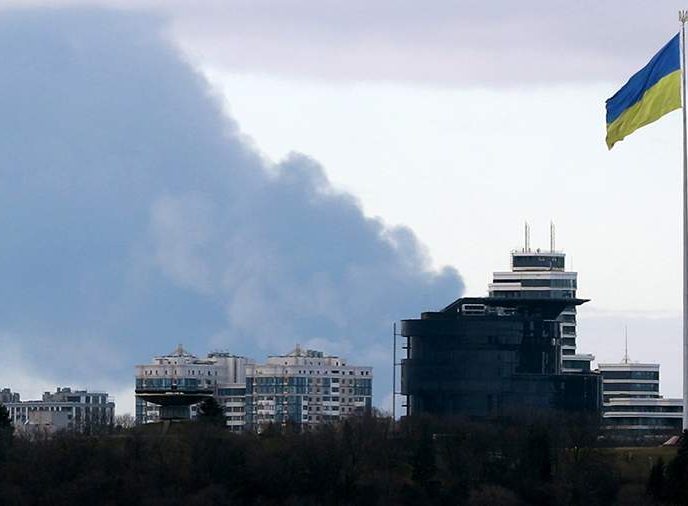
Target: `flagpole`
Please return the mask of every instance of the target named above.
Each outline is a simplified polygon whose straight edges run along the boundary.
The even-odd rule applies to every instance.
[[[683,335],[683,407],[682,424],[683,430],[688,429],[688,149],[686,113],[686,86],[685,43],[685,24],[688,19],[688,11],[682,9],[679,13],[679,20],[681,24],[681,51],[682,63],[681,67],[682,83],[682,108],[683,130],[683,165],[682,176],[683,202],[682,206],[683,214],[683,319],[682,325]]]

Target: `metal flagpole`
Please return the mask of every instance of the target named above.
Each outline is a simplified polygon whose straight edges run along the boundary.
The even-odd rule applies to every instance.
[[[686,81],[685,48],[685,24],[688,19],[688,11],[682,9],[679,13],[679,19],[681,23],[682,91],[683,144],[683,167],[682,176],[683,200],[683,312],[683,430],[688,429],[688,174],[688,150],[686,128]]]
[[[396,420],[396,368],[397,364],[396,355],[397,346],[396,341],[397,334],[396,329],[396,322],[394,322],[393,327],[393,382],[392,389],[393,387],[392,396],[392,420],[394,424]]]

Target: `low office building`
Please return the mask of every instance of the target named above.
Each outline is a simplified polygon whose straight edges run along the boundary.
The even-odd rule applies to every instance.
[[[106,392],[93,392],[58,387],[55,393],[48,392],[44,393],[41,400],[34,400],[20,401],[17,393],[14,401],[2,402],[8,410],[11,422],[19,430],[44,430],[48,432],[53,432],[59,430],[67,430],[81,432],[98,432],[109,429],[114,421],[115,405]]]
[[[420,319],[402,320],[401,335],[406,337],[407,356],[401,364],[402,394],[407,396],[408,415],[412,416],[424,414],[443,416],[489,417],[518,412],[531,412],[535,410],[558,410],[596,413],[601,409],[601,379],[599,374],[581,372],[574,374],[562,374],[559,345],[561,324],[558,318],[565,309],[587,302],[573,298],[531,298],[518,297],[460,298],[441,311],[423,313]]]
[[[630,361],[626,355],[620,363],[599,364],[599,371],[603,379],[603,429],[607,438],[623,441],[630,444],[651,443],[663,440],[670,436],[681,432],[683,404],[682,399],[665,399],[659,394],[660,386],[659,364],[645,363],[637,363]]]
[[[247,368],[247,410],[249,426],[257,431],[269,424],[291,425],[300,428],[311,428],[320,424],[336,422],[353,415],[361,415],[372,408],[372,367],[349,365],[345,359],[335,356],[327,356],[321,351],[303,349],[298,345],[293,351],[285,355],[270,356],[265,364],[249,364]]]
[[[270,356],[265,364],[257,364],[251,360],[226,353],[213,352],[202,360],[180,347],[170,354],[155,358],[152,364],[136,366],[136,423],[148,423],[166,419],[192,419],[196,417],[198,406],[204,399],[213,397],[224,410],[227,426],[234,431],[254,430],[260,431],[270,424],[305,429],[324,423],[331,423],[353,415],[362,414],[372,408],[372,368],[349,365],[346,360],[335,356],[326,356],[323,352],[303,349],[299,346],[286,355]]]

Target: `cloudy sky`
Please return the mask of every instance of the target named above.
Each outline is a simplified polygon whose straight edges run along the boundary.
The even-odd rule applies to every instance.
[[[579,295],[593,300],[580,311],[580,351],[594,353],[599,361],[615,361],[623,354],[623,328],[627,324],[631,358],[662,363],[663,394],[680,396],[680,113],[673,113],[607,151],[604,141],[604,102],[678,30],[677,2],[607,1],[454,2],[368,1],[155,1],[10,1],[0,13],[0,53],[6,68],[0,79],[5,137],[1,142],[0,190],[5,205],[0,217],[2,290],[3,383],[34,394],[58,383],[112,389],[129,407],[131,366],[182,341],[199,354],[214,346],[261,358],[268,352],[287,351],[296,340],[372,363],[379,370],[378,405],[387,403],[386,330],[392,321],[440,307],[462,293],[484,295],[492,271],[508,268],[509,251],[522,245],[523,221],[531,223],[533,246],[547,247],[550,219],[557,225],[557,244],[579,275]]]

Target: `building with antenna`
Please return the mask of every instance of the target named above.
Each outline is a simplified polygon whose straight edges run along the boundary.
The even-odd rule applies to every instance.
[[[530,244],[530,226],[525,222],[524,239],[524,248],[511,252],[511,270],[494,272],[493,279],[488,288],[490,297],[519,298],[567,299],[575,299],[577,288],[577,272],[565,271],[565,253],[555,250],[555,230],[554,223],[550,223],[550,247],[548,251],[539,249],[532,250]],[[591,372],[590,364],[594,359],[594,355],[577,353],[577,309],[573,304],[565,307],[558,319],[560,326],[560,358],[562,373]]]
[[[624,358],[618,363],[607,363],[599,364],[599,371],[603,379],[603,429],[607,438],[632,444],[653,443],[663,440],[672,435],[680,433],[682,427],[683,399],[665,399],[660,394],[660,365],[652,363],[640,363],[631,361],[628,354],[627,337]]]

